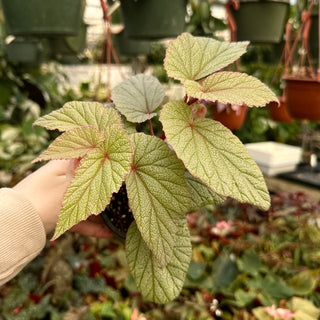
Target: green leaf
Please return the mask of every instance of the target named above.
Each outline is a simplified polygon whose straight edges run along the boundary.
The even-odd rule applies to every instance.
[[[235,259],[229,252],[225,251],[223,251],[214,262],[213,265],[213,269],[212,276],[214,284],[215,289],[223,288],[227,288],[237,277],[239,273]]]
[[[138,287],[145,299],[153,301],[157,303],[166,303],[178,296],[183,286],[185,278],[191,258],[191,248],[190,235],[185,218],[178,229],[171,259],[165,267],[160,267],[157,259],[149,249],[140,234],[135,222],[131,224],[127,234],[126,247],[126,254],[129,267]]]
[[[265,277],[257,276],[255,278],[247,280],[247,285],[251,287],[257,288],[262,290],[274,299],[287,299],[293,296],[294,292],[294,290],[280,277],[274,274],[269,273]]]
[[[188,79],[193,80],[197,80],[205,77],[227,66],[239,58],[243,54],[245,53],[249,42],[221,42],[209,37],[195,37],[188,33],[184,33],[175,40],[170,43],[167,50],[164,65],[167,72],[168,76],[174,78],[183,82]]]
[[[226,198],[222,197],[216,193],[205,184],[199,179],[194,177],[187,171],[186,170],[185,177],[188,186],[189,194],[190,192],[191,203],[188,211],[191,212],[198,210],[198,209],[207,205],[214,204],[218,204],[222,203],[225,199]]]
[[[229,196],[234,198],[241,202],[251,203],[260,207],[265,210],[269,208],[270,204],[270,196],[261,172],[255,162],[251,157],[241,141],[219,122],[209,119],[193,119],[191,108],[186,103],[176,101],[170,102],[163,107],[160,116],[160,120],[162,124],[168,141],[191,174],[201,180],[217,193],[222,196]]]
[[[263,309],[266,307],[257,307],[252,309],[253,314],[256,318],[258,320],[273,320],[271,316]]]
[[[316,287],[317,285],[317,281],[316,277],[317,277],[312,271],[308,270],[304,270],[293,277],[290,282],[290,286],[294,289],[296,295],[302,295],[300,296],[311,294]]]
[[[45,127],[46,129],[51,130],[67,131],[77,127],[92,126],[101,131],[107,126],[112,125],[118,125],[122,126],[120,115],[118,113],[113,107],[105,108],[101,103],[95,102],[86,102],[74,101],[66,103],[61,109],[52,112],[49,114],[42,117],[35,121],[34,125]]]
[[[122,184],[130,168],[130,161],[132,153],[131,145],[127,134],[122,128],[115,126],[110,126],[105,129],[105,139],[100,148],[94,150],[81,160],[80,166],[77,168],[75,176],[68,188],[64,197],[63,206],[60,212],[56,229],[53,239],[57,238],[63,233],[77,223],[88,218],[92,214],[96,215],[102,212],[110,201],[113,192],[117,192]]]
[[[89,127],[83,127],[75,128],[71,130],[64,133],[52,142],[48,148],[48,149],[41,153],[41,155],[32,162],[43,161],[53,159],[57,159],[76,158],[84,156],[95,148],[104,140],[104,136],[102,132],[93,127],[87,126]]]
[[[163,100],[165,95],[164,91],[158,79],[150,75],[140,74],[137,75],[125,80],[115,87],[112,91],[112,98],[117,109],[131,122],[141,123],[157,115],[157,113],[153,113],[154,110],[159,107]]]
[[[217,101],[224,103],[228,103],[240,105],[245,104],[250,107],[255,106],[263,106],[272,101],[278,101],[276,95],[263,83],[258,79],[244,73],[232,72],[218,72],[199,82],[189,80],[185,82],[187,94],[195,98],[213,101],[219,100]]]
[[[246,272],[254,276],[258,275],[260,267],[261,267],[261,261],[259,255],[255,250],[251,249],[252,250],[246,250],[242,256],[241,259],[237,260],[238,266],[241,271]]]
[[[199,281],[205,274],[206,273],[207,263],[205,262],[199,262],[191,261],[191,263],[190,263],[187,275],[188,277],[195,281]]]
[[[249,291],[246,291],[242,289],[238,289],[234,292],[234,296],[237,303],[237,306],[242,307],[244,307],[250,303],[256,298],[257,294],[257,293],[254,289],[250,288]]]
[[[132,161],[131,170],[126,180],[126,187],[130,206],[139,229],[145,242],[153,253],[158,259],[161,266],[166,265],[170,259],[176,239],[176,235],[181,219],[185,219],[184,214],[188,209],[190,201],[188,189],[184,177],[185,168],[182,163],[164,141],[156,137],[149,136],[142,133],[131,134],[134,152]]]
[[[297,297],[293,297],[290,301],[288,305],[288,306],[292,312],[293,311],[295,320],[310,320],[319,319],[320,314],[320,310],[313,303],[313,302],[306,299],[301,298]]]

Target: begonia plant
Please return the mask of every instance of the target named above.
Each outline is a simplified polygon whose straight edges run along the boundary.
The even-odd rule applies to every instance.
[[[234,134],[220,123],[205,116],[206,108],[202,101],[211,101],[259,107],[277,99],[271,90],[259,80],[244,73],[223,71],[224,67],[228,66],[246,52],[248,42],[221,42],[211,38],[195,37],[188,33],[184,33],[168,44],[164,65],[168,76],[181,82],[187,92],[183,101],[170,101],[164,104],[165,93],[159,81],[151,75],[139,74],[125,80],[115,87],[111,92],[112,103],[105,105],[98,102],[74,101],[66,103],[62,108],[38,119],[34,124],[52,130],[57,129],[63,133],[34,161],[44,161],[52,159],[80,158],[80,164],[65,194],[59,218],[53,238],[57,238],[74,225],[92,215],[99,215],[111,206],[119,190],[125,191],[128,211],[123,211],[121,201],[117,200],[120,218],[132,213],[133,220],[126,234],[125,246],[128,265],[138,287],[145,299],[160,303],[165,303],[177,297],[182,289],[191,258],[191,244],[186,215],[204,206],[223,202],[227,196],[245,203],[251,203],[266,211],[270,204],[269,193],[262,174],[255,162],[249,155],[245,147]],[[154,117],[160,120],[162,131],[157,137],[151,124]],[[149,122],[149,132],[137,132],[133,124]]]

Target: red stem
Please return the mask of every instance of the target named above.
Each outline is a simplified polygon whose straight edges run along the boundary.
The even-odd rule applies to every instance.
[[[154,136],[154,133],[151,121],[151,119],[148,119],[148,122],[151,136]]]

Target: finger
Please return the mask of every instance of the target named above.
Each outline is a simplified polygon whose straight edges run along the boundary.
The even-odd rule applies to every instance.
[[[93,222],[88,219],[89,220],[82,221],[80,222],[76,225],[72,227],[69,231],[78,233],[79,234],[86,236],[91,236],[97,238],[110,238],[114,235],[113,234],[110,229],[106,226],[99,223],[97,223]]]

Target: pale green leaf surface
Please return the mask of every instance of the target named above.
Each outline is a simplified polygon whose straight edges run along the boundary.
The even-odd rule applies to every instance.
[[[210,119],[193,119],[191,108],[185,103],[176,101],[166,104],[163,108],[160,115],[160,120],[163,126],[168,142],[176,152],[178,157],[182,160],[190,173],[204,182],[214,191],[222,196],[229,196],[236,199],[241,202],[250,203],[258,206],[264,209],[268,209],[270,204],[270,197],[264,179],[260,170],[240,140],[228,129],[218,122]]]
[[[75,176],[68,188],[64,197],[62,209],[61,209],[55,233],[53,238],[57,238],[63,233],[77,223],[88,218],[92,214],[96,215],[103,211],[110,200],[113,192],[117,192],[122,184],[130,168],[130,162],[132,154],[132,148],[127,133],[119,127],[115,126],[110,126],[105,129],[105,138],[100,148],[94,150],[81,160],[80,166],[77,168]]]
[[[240,105],[245,104],[250,107],[255,106],[263,106],[272,101],[278,101],[276,95],[263,83],[258,79],[244,73],[232,72],[218,72],[199,82],[189,80],[185,82],[185,87],[188,95],[200,99],[212,101],[217,101],[224,103],[228,103]]]
[[[189,194],[190,192],[191,203],[188,211],[193,212],[204,206],[209,205],[222,203],[226,199],[216,193],[211,189],[203,182],[199,179],[193,176],[187,171],[185,174],[185,178],[188,186]]]
[[[162,268],[159,265],[157,260],[144,241],[135,223],[132,223],[127,233],[126,248],[126,254],[129,267],[138,287],[145,299],[153,301],[157,303],[166,303],[178,296],[183,286],[190,262],[192,249],[191,247],[190,236],[186,221],[184,218],[184,222],[180,225],[176,235],[176,241],[174,245],[172,257],[166,266]]]
[[[150,249],[157,258],[163,267],[170,259],[176,238],[176,233],[180,222],[189,207],[190,198],[186,182],[184,178],[185,169],[182,163],[164,141],[156,137],[149,136],[141,133],[131,135],[134,152],[132,162],[132,168],[126,180],[126,185],[130,208],[131,208],[141,234]]]
[[[167,72],[168,76],[183,82],[188,79],[193,80],[198,80],[207,76],[218,70],[227,66],[236,60],[245,53],[249,42],[223,42],[207,37],[195,37],[188,33],[184,33],[175,40],[170,43],[167,50],[164,65]]]
[[[298,297],[294,297],[289,301],[288,306],[293,312],[295,317],[293,318],[296,320],[310,320],[319,319],[320,313],[320,309],[314,305],[312,301]]]
[[[98,146],[104,139],[104,135],[100,131],[93,127],[87,126],[89,127],[83,127],[75,128],[62,134],[51,143],[47,150],[41,153],[33,162],[39,161],[43,161],[53,159],[63,159],[83,157],[84,156]]]
[[[50,113],[36,120],[34,124],[35,125],[41,126],[47,129],[52,130],[58,129],[60,131],[65,131],[70,130],[76,127],[93,126],[102,131],[106,126],[113,125],[118,125],[122,126],[120,115],[118,113],[113,107],[105,108],[101,103],[95,102],[89,102],[73,101],[67,103],[61,108]]]
[[[163,88],[158,79],[151,75],[139,74],[123,81],[112,90],[112,98],[116,107],[130,122],[141,123],[157,115],[153,111],[159,107],[163,100],[165,95]]]

